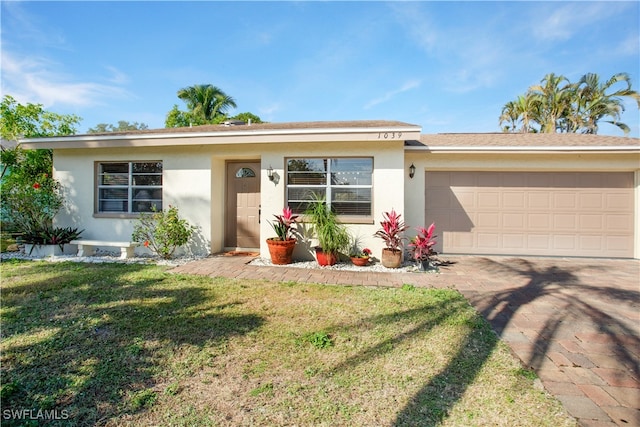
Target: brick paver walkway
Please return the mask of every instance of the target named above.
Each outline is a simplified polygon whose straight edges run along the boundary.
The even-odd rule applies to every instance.
[[[451,263],[441,269],[441,274],[368,272],[358,272],[247,265],[251,257],[214,256],[175,268],[174,272],[244,279],[261,279],[277,281],[397,287],[406,284],[429,287],[453,287],[459,290],[490,323],[524,365],[535,370],[547,390],[558,398],[582,426],[640,426],[640,261],[634,260],[454,256],[443,258]]]

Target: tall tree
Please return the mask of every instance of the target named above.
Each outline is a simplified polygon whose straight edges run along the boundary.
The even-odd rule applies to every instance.
[[[101,123],[97,124],[95,128],[90,128],[87,132],[91,134],[98,133],[123,132],[135,130],[144,130],[148,129],[148,125],[144,123],[140,123],[136,122],[130,123],[127,121],[119,120],[117,127],[111,124]]]
[[[0,135],[3,139],[16,142],[22,138],[46,137],[55,136],[71,135],[77,132],[76,126],[80,123],[81,118],[75,115],[62,115],[44,110],[43,105],[29,103],[22,105],[9,95],[5,95],[0,105]],[[9,169],[14,169],[16,178],[23,174],[29,179],[40,174],[46,173],[51,174],[52,164],[52,150],[23,150],[19,145],[12,148],[2,147],[0,161],[2,165],[0,178],[4,178]]]
[[[178,97],[185,102],[188,108],[194,117],[202,119],[206,123],[210,123],[217,119],[225,117],[228,110],[237,107],[234,99],[219,88],[210,84],[200,84],[180,89],[177,93]]]
[[[540,85],[534,85],[529,90],[530,95],[534,98],[535,109],[533,112],[533,118],[540,126],[540,131],[546,133],[552,133],[563,130],[563,122],[571,109],[571,85],[568,79],[561,75],[557,75],[550,73],[543,78]]]
[[[539,105],[536,98],[529,93],[518,96],[517,100],[508,102],[503,108],[500,118],[500,123],[508,123],[503,128],[504,131],[519,132],[527,133],[528,132],[538,132],[532,125],[532,122],[538,114],[537,110]]]
[[[54,215],[62,205],[63,200],[59,184],[52,176],[52,150],[24,150],[18,144],[14,148],[2,149],[0,160],[2,167],[0,185],[1,200],[0,213],[3,221],[8,220],[16,226],[18,232],[41,231],[50,226]],[[21,138],[60,136],[74,134],[81,119],[74,115],[62,115],[46,111],[41,104],[20,104],[7,94],[0,105],[0,135],[4,140],[17,141]]]
[[[508,102],[503,108],[499,119],[504,131],[515,132],[544,132],[598,133],[598,123],[602,121],[613,124],[628,134],[629,127],[619,121],[624,108],[622,97],[629,97],[635,100],[640,110],[640,97],[637,91],[632,90],[629,76],[625,73],[618,73],[605,82],[601,83],[597,74],[587,73],[576,83],[571,83],[563,76],[550,73],[544,77],[540,84],[531,86],[524,96],[519,96],[517,100]]]
[[[583,133],[597,134],[598,128],[598,122],[607,117],[612,119],[603,121],[619,127],[627,135],[630,130],[626,124],[619,122],[621,115],[625,110],[622,98],[627,97],[635,100],[640,110],[640,93],[631,89],[631,81],[629,75],[625,73],[618,73],[605,82],[601,82],[598,74],[588,73],[583,76],[575,86],[576,96],[576,104],[580,128]]]

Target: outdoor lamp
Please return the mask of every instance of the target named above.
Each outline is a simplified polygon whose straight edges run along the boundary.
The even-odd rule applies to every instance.
[[[274,180],[273,169],[270,164],[270,166],[267,170],[267,174],[270,181],[272,181]]]
[[[409,176],[412,180],[414,176],[416,168],[413,163],[412,163],[410,167],[409,168]]]

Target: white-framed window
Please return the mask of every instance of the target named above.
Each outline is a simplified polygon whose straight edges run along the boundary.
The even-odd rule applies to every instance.
[[[96,209],[97,213],[130,213],[151,212],[154,207],[158,210],[162,210],[162,175],[163,165],[161,161],[133,161],[128,162],[97,162],[97,192]]]
[[[294,213],[302,214],[314,199],[314,195],[324,197],[331,208],[340,216],[358,218],[372,218],[372,195],[373,185],[372,181],[373,165],[373,158],[365,157],[357,158],[341,157],[339,158],[290,158],[286,160],[286,173],[287,177],[286,192],[287,203]]]

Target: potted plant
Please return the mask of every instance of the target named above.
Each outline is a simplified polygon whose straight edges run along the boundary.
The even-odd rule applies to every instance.
[[[339,260],[339,252],[348,248],[350,241],[350,237],[346,227],[339,222],[336,213],[329,207],[328,207],[324,198],[316,196],[315,200],[311,203],[305,213],[312,225],[313,234],[317,237],[319,245],[315,248],[316,256],[319,265],[323,266],[330,265],[334,265]]]
[[[277,219],[270,224],[278,237],[269,237],[266,241],[268,245],[272,263],[280,265],[292,263],[292,256],[297,240],[292,236],[295,230],[294,225],[298,215],[293,215],[292,210],[288,207],[284,207],[281,215],[273,215]]]
[[[433,238],[437,237],[433,234],[435,230],[435,224],[433,223],[427,228],[421,227],[417,227],[418,235],[412,239],[409,245],[411,255],[414,260],[416,260],[421,271],[428,271],[430,268],[430,257],[436,254],[432,247],[437,243]]]
[[[383,221],[380,222],[382,228],[373,235],[380,238],[384,241],[386,246],[382,251],[381,263],[388,268],[399,268],[402,262],[402,248],[403,238],[402,233],[408,228],[401,219],[401,214],[396,213],[394,209],[389,212],[383,212]]]
[[[367,248],[361,250],[357,249],[357,248],[350,253],[350,258],[353,264],[357,266],[364,266],[368,265],[372,251]]]

